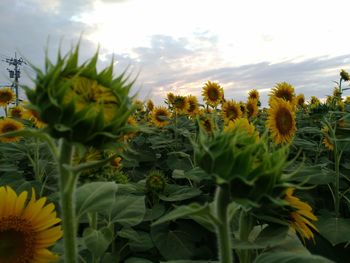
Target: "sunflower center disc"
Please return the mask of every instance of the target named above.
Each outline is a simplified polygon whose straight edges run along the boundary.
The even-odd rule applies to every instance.
[[[208,92],[208,96],[210,99],[210,100],[214,101],[218,100],[218,93],[216,89],[210,89]]]
[[[30,225],[24,220],[15,216],[8,216],[10,217],[0,218],[0,263],[28,263],[32,261],[34,255],[35,241],[35,237],[32,230]]]
[[[289,133],[292,127],[292,117],[290,113],[287,109],[282,108],[282,109],[279,110],[276,117],[276,124],[277,128],[282,135],[285,135]]]

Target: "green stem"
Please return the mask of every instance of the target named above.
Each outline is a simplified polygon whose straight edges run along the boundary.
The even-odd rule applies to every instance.
[[[230,190],[228,184],[224,184],[217,187],[215,195],[215,209],[216,217],[220,223],[216,225],[216,232],[218,241],[219,261],[221,263],[232,263],[233,261],[232,253],[231,234],[230,224],[228,214],[228,206],[230,202]]]
[[[239,236],[240,240],[244,241],[248,241],[248,238],[253,226],[252,217],[246,212],[242,210],[240,215],[239,226]],[[252,256],[251,250],[245,249],[243,250],[239,250],[238,253],[240,263],[247,263],[251,262]]]
[[[335,210],[336,218],[338,218],[340,214],[339,215],[340,209],[340,172],[339,168],[340,164],[340,155],[338,151],[337,143],[335,141],[334,146],[334,151],[335,167],[335,171],[336,175],[335,180],[335,189],[334,193],[335,197]]]
[[[59,174],[60,194],[61,198],[62,218],[63,228],[64,258],[64,262],[69,263],[77,263],[77,256],[76,229],[75,201],[75,191],[77,178],[77,174],[73,174],[70,170],[66,169],[64,165],[70,165],[72,157],[73,150],[73,146],[64,139],[60,139],[60,146],[59,161],[58,163],[59,167]]]

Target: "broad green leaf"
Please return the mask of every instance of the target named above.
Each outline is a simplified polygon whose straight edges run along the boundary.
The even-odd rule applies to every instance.
[[[195,203],[185,206],[179,206],[177,207],[173,210],[162,217],[152,224],[153,226],[161,224],[170,221],[185,217],[189,215],[200,214],[205,213],[209,213],[209,211],[208,206],[203,206],[199,204]]]
[[[169,261],[162,261],[159,263],[219,263],[219,261],[215,261],[203,260],[197,260],[199,261],[195,260],[173,260]]]
[[[115,198],[115,194],[118,188],[117,184],[113,182],[92,182],[94,183],[89,183],[82,186],[77,189],[76,196],[76,206],[77,216],[79,217],[84,214],[88,212],[100,212],[108,209],[114,202]]]
[[[117,195],[116,198],[108,210],[109,212],[109,221],[112,223],[118,223],[124,226],[133,226],[139,224],[143,219],[146,211],[145,204],[145,196],[125,195]]]
[[[159,197],[161,200],[170,202],[179,201],[190,199],[201,194],[200,190],[196,188],[192,188],[187,186],[171,185],[166,186],[164,194],[160,194]]]
[[[105,227],[103,229],[97,230],[91,228],[87,228],[84,230],[83,237],[84,242],[86,246],[93,255],[97,257],[101,257],[105,251],[106,251],[110,244],[113,240],[113,233],[109,228]]]
[[[149,233],[142,231],[135,231],[134,229],[130,228],[124,228],[117,232],[118,237],[119,236],[125,238],[129,240],[128,244],[129,244],[130,249],[137,252],[141,251],[145,251],[149,250],[154,247],[154,245]]]
[[[321,235],[330,241],[333,245],[337,245],[337,244],[350,241],[350,219],[338,218],[327,218],[319,217],[319,221],[316,222],[316,225],[319,230]]]
[[[152,263],[154,262],[144,258],[141,258],[132,257],[127,259],[126,258],[125,263]]]

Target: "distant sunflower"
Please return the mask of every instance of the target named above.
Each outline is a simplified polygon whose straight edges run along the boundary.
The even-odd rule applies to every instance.
[[[208,115],[202,115],[200,118],[199,124],[202,129],[204,129],[207,133],[211,133],[213,132],[215,128],[213,119]]]
[[[24,113],[25,111],[23,107],[21,106],[16,106],[10,109],[10,116],[16,118],[20,119],[24,117]]]
[[[295,95],[294,87],[290,84],[286,82],[280,82],[282,83],[277,83],[275,87],[274,87],[269,95],[270,97],[269,102],[271,105],[271,101],[276,98],[279,98],[289,102],[293,104],[294,103]]]
[[[239,103],[240,109],[242,113],[242,115],[245,115],[247,111],[246,106],[244,102],[240,101]]]
[[[246,110],[248,119],[250,119],[256,117],[258,113],[258,101],[255,99],[248,99],[248,102],[247,100],[245,107],[246,105]]]
[[[167,103],[170,107],[174,102],[175,95],[173,93],[169,92],[167,95]]]
[[[309,239],[313,239],[314,237],[312,230],[318,231],[316,227],[311,221],[317,221],[317,217],[312,213],[312,207],[305,202],[301,201],[298,197],[293,196],[294,188],[288,188],[284,199],[288,202],[293,211],[290,212],[289,219],[290,224],[293,229],[297,231],[304,241],[304,238]]]
[[[249,91],[249,97],[247,98],[252,99],[256,99],[258,102],[260,98],[260,96],[259,92],[255,89]]]
[[[116,168],[114,169],[120,169],[121,167],[121,163],[122,159],[121,157],[118,157],[114,158],[111,162],[112,167]]]
[[[331,151],[335,150],[334,149],[334,145],[330,137],[329,130],[330,129],[326,126],[324,126],[321,130],[323,134],[324,138],[323,138],[322,142],[327,149]]]
[[[24,129],[24,125],[22,123],[15,120],[11,118],[3,118],[5,119],[0,119],[0,134],[4,134],[10,132],[18,131]],[[16,136],[12,136],[10,137],[0,137],[0,142],[17,142],[19,141],[21,137]]]
[[[33,122],[36,127],[40,129],[45,127],[47,125],[41,119],[38,112],[32,109],[26,109],[23,115],[23,118],[27,119]]]
[[[222,87],[217,83],[208,81],[204,86],[203,89],[202,93],[203,99],[206,103],[207,104],[213,107],[215,107],[220,104],[224,96]]]
[[[239,118],[237,119],[229,122],[228,125],[225,126],[224,129],[225,132],[234,131],[236,130],[243,131],[255,137],[256,141],[260,140],[259,139],[259,132],[257,131],[256,130],[254,125],[250,123],[249,123],[248,119],[244,118]]]
[[[144,111],[144,104],[141,100],[135,99],[133,102],[133,104],[136,108],[137,111],[142,112]]]
[[[299,107],[303,108],[301,107],[304,107],[305,103],[305,98],[303,94],[298,94],[296,98],[296,103]]]
[[[169,121],[167,119],[171,118],[170,117],[170,114],[166,107],[162,107],[164,106],[160,106],[154,108],[151,115],[151,121],[158,127],[163,127],[167,125]]]
[[[26,201],[28,193],[25,191],[17,195],[15,191],[9,186],[2,187],[0,189],[0,262],[4,263],[39,262],[46,263],[56,261],[59,257],[47,249],[55,244],[62,236],[61,226],[59,224],[61,220],[56,217],[55,206],[51,203],[45,205],[46,199],[45,197],[36,200],[34,189],[32,192],[32,197],[26,205]]]
[[[347,104],[350,104],[350,96],[347,96],[345,100],[346,105]]]
[[[148,111],[151,112],[153,109],[154,108],[154,104],[152,100],[148,100],[146,106]]]
[[[137,127],[137,121],[134,116],[129,116],[128,121],[127,119],[127,124],[132,127]],[[130,131],[125,134],[123,138],[124,138],[124,141],[127,141],[131,139],[135,136],[137,132],[133,131]]]
[[[321,102],[320,101],[316,96],[312,96],[310,100],[310,104],[313,106],[317,106],[320,105]]]
[[[225,123],[229,123],[229,122],[241,117],[242,113],[240,109],[240,108],[239,104],[232,100],[228,101],[227,101],[222,105],[221,112],[222,117]]]
[[[191,117],[192,115],[192,117],[197,115],[199,111],[199,106],[197,97],[190,95],[189,96],[188,94],[187,99],[189,105],[187,111],[187,112]]]
[[[0,89],[0,106],[5,107],[15,99],[15,95],[12,90],[11,88],[7,87]]]
[[[173,107],[176,113],[179,114],[186,114],[189,106],[189,104],[186,97],[185,96],[177,95],[174,97],[173,106]]]
[[[295,113],[291,104],[284,100],[280,99],[276,99],[272,101],[272,102],[268,111],[267,127],[269,128],[272,137],[275,143],[279,144],[283,143],[287,143],[291,141],[296,131]]]

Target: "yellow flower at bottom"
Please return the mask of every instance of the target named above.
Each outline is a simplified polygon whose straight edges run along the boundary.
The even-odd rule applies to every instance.
[[[310,221],[317,221],[317,217],[312,213],[312,207],[305,202],[301,201],[298,197],[293,196],[294,188],[287,188],[285,199],[293,209],[294,211],[290,212],[290,223],[291,227],[299,233],[303,240],[304,238],[309,239],[313,239],[314,235],[311,229],[318,231],[315,225]]]
[[[32,197],[26,205],[26,201],[28,193],[25,191],[18,195],[11,187],[0,187],[0,263],[29,263],[36,262],[40,263],[53,262],[57,260],[58,256],[53,254],[48,248],[55,244],[62,236],[61,226],[57,225],[61,220],[56,217],[55,206],[51,203],[45,205],[46,199],[45,197],[36,200],[34,189],[32,192]]]
[[[0,120],[0,135],[3,134],[16,131],[21,130],[25,127],[24,126],[22,123],[10,118],[7,118]],[[10,137],[0,137],[0,142],[17,142],[19,141],[21,137],[16,136],[12,136]]]
[[[271,107],[268,111],[269,117],[268,115],[267,126],[271,133],[272,138],[277,144],[290,142],[293,138],[296,131],[295,113],[293,110],[293,106],[288,102],[284,100],[276,98],[275,100],[271,101]]]

